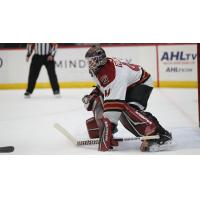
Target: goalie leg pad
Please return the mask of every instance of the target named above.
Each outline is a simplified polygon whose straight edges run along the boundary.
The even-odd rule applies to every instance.
[[[124,110],[122,113],[120,120],[121,122],[124,126],[127,129],[137,137],[143,136],[147,136],[159,134],[157,132],[158,126],[159,128],[157,119],[150,114],[151,113],[146,113],[143,111],[136,109],[135,108],[128,105],[126,105]],[[149,148],[152,142],[151,140],[144,140],[141,145],[140,148],[141,151],[149,151]]]
[[[100,96],[99,96],[95,98],[92,109],[93,114],[96,120],[97,119],[101,119],[103,116],[103,111],[104,113],[103,109],[103,105],[102,100]]]
[[[102,102],[100,97],[96,97],[93,103],[92,109],[94,117],[90,118],[91,119],[86,120],[86,125],[88,132],[88,134],[91,139],[98,138],[99,138],[99,134],[102,130],[104,125],[103,124],[101,119],[103,118],[103,107]]]
[[[89,134],[90,139],[99,138],[99,128],[96,121],[94,117],[91,117],[93,118],[88,118],[90,119],[86,120],[86,125],[88,132],[88,136]]]
[[[158,140],[157,141],[158,144],[161,145],[168,141],[172,140],[172,134],[162,127],[161,125],[155,116],[154,116],[150,113],[149,112],[145,112],[145,113],[148,117],[152,118],[152,121],[153,119],[157,126],[156,132],[158,132],[156,133],[160,135],[160,139]]]
[[[150,117],[146,116],[144,112],[136,109],[127,104],[126,103],[124,111],[122,113],[120,120],[121,122],[124,126],[127,129],[136,136],[138,137],[143,136],[155,135],[156,130],[157,126],[155,122]]]
[[[113,149],[113,146],[118,146],[118,140],[117,142],[114,138],[113,140],[112,129],[112,125],[109,119],[105,118],[102,118],[102,122],[104,126],[103,125],[103,130],[101,131],[99,139],[99,143],[98,150],[101,151],[110,151],[108,150]]]

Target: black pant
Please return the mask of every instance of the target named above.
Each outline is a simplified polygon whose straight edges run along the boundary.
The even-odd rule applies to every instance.
[[[134,86],[130,88],[128,88],[126,95],[126,102],[128,103],[135,102],[143,106],[144,110],[145,110],[147,106],[148,100],[153,89],[153,88],[146,85],[136,85],[138,86]]]
[[[42,65],[45,65],[46,68],[48,73],[49,78],[53,92],[59,92],[59,86],[55,70],[55,62],[53,61],[48,61],[47,58],[48,57],[47,55],[43,56],[41,55],[37,55],[35,54],[32,59],[30,67],[28,81],[28,85],[27,92],[32,93],[35,87],[37,79],[38,79],[39,74],[41,70]]]

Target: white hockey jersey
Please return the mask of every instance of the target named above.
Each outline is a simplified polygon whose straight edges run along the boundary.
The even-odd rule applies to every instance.
[[[126,94],[127,90],[129,87],[133,87],[136,85],[141,84],[148,80],[150,76],[150,74],[146,72],[143,68],[138,65],[133,64],[129,64],[115,58],[108,58],[108,61],[104,67],[100,69],[97,75],[98,76],[93,76],[93,78],[96,83],[100,89],[100,90],[104,95],[104,117],[106,117],[112,122],[116,124],[118,123],[123,107],[123,105],[125,102]],[[152,86],[152,80],[149,85]]]

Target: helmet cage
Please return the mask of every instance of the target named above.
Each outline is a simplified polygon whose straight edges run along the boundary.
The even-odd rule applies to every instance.
[[[93,57],[86,58],[86,59],[88,63],[89,69],[93,71],[93,72],[97,72],[100,68],[102,66],[107,62],[105,62],[106,58],[103,59],[103,61],[100,57],[96,56],[95,56]]]
[[[96,73],[101,67],[102,66],[106,64],[107,60],[106,55],[104,50],[100,48],[101,49],[97,49],[93,48],[94,49],[90,49],[87,53],[85,57],[88,63],[89,69],[91,71],[94,73]]]

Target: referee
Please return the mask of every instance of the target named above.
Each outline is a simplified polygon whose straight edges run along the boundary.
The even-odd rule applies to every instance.
[[[55,70],[55,64],[54,57],[56,52],[57,46],[57,44],[53,43],[29,43],[31,44],[27,44],[27,51],[26,61],[28,62],[30,57],[34,50],[34,55],[33,55],[30,67],[28,79],[28,86],[24,95],[27,98],[29,98],[33,91],[35,87],[37,79],[39,75],[42,65],[46,67],[51,85],[53,92],[54,96],[59,96],[60,94],[60,90]]]

